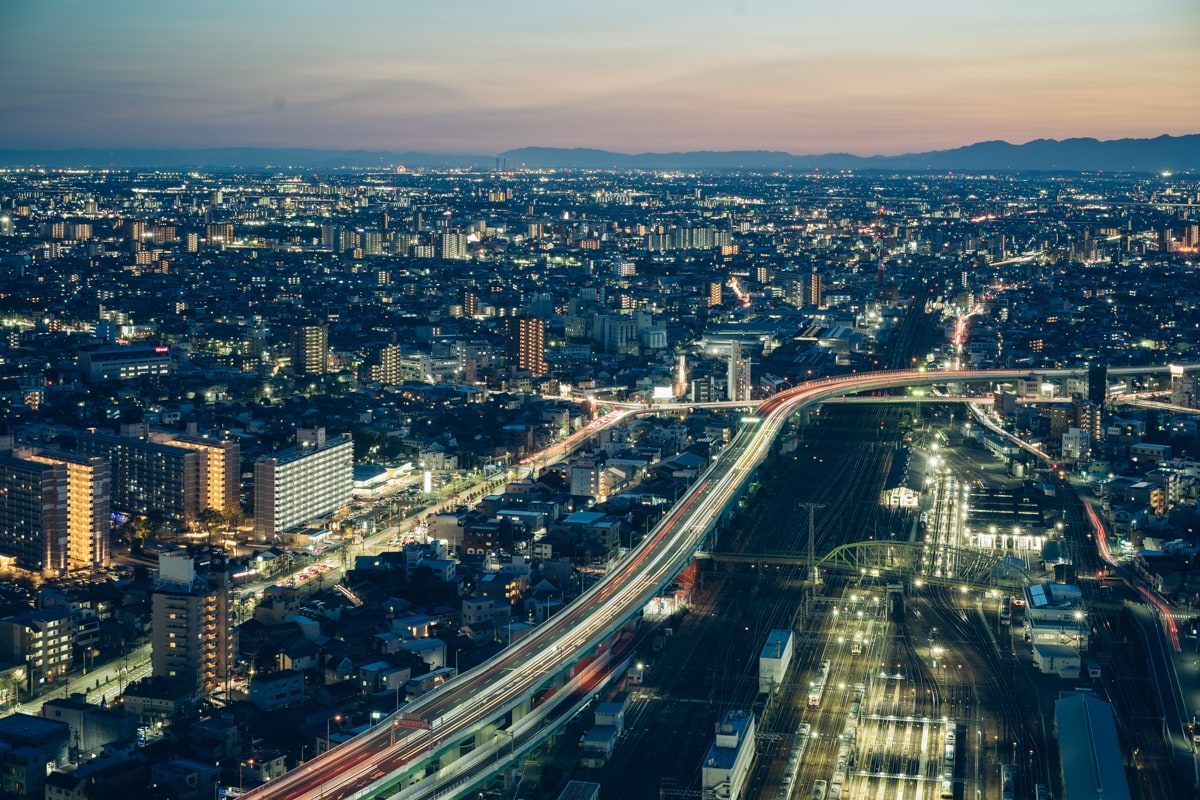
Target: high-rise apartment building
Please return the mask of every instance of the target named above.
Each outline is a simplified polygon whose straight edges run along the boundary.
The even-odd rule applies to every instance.
[[[1107,365],[1105,361],[1096,360],[1089,362],[1087,370],[1087,401],[1098,407],[1103,408],[1106,402],[1108,389],[1107,378]]]
[[[142,249],[144,243],[146,232],[146,222],[139,220],[126,220],[124,227],[124,231],[126,236],[126,240],[131,252],[136,252]]]
[[[151,432],[146,424],[124,425],[120,436],[92,432],[82,433],[64,444],[72,452],[108,460],[110,466],[108,478],[111,488],[112,505],[115,509],[140,514],[155,512],[178,519],[185,519],[207,509],[222,511],[239,504],[240,470],[240,449],[236,440],[220,440],[173,433]]]
[[[0,658],[9,663],[25,665],[29,688],[59,680],[67,675],[74,662],[74,638],[75,624],[70,611],[65,608],[39,608],[0,621]]]
[[[506,318],[505,323],[506,340],[505,352],[510,368],[523,372],[527,372],[533,377],[545,376],[549,370],[545,358],[545,324],[543,320],[527,316]]]
[[[388,385],[395,385],[401,382],[400,375],[400,360],[402,353],[402,346],[392,343],[381,346],[372,362],[366,366],[366,377],[368,381]]]
[[[473,319],[478,312],[478,301],[475,293],[464,289],[462,294],[461,313],[462,318]]]
[[[1172,365],[1170,371],[1171,404],[1189,408],[1196,408],[1200,406],[1200,370],[1194,370],[1187,367]]]
[[[441,258],[453,260],[464,260],[468,258],[468,253],[467,249],[468,239],[466,233],[456,232],[446,232],[441,234],[440,241],[440,250],[439,254]]]
[[[321,324],[302,324],[293,328],[292,343],[292,371],[298,375],[322,375],[327,373],[328,349],[328,327]]]
[[[723,284],[719,281],[714,281],[709,283],[708,291],[707,306],[711,308],[721,306],[723,299]]]
[[[326,439],[324,428],[299,430],[295,447],[257,459],[254,469],[254,509],[256,535],[269,541],[274,537],[331,514],[351,502],[353,491],[353,441],[348,433]]]
[[[232,223],[211,223],[206,225],[205,229],[206,233],[207,246],[211,248],[221,248],[233,243],[234,237],[234,227]]]
[[[67,482],[67,569],[72,572],[97,570],[108,566],[110,555],[110,463],[104,458],[75,454],[57,450],[44,449],[21,454],[30,461],[42,464],[65,466]]]
[[[820,273],[814,270],[808,277],[806,297],[806,305],[816,308],[820,308],[823,303],[823,294],[822,277]]]
[[[1049,432],[1052,439],[1057,440],[1073,426],[1086,431],[1092,441],[1100,441],[1103,431],[1101,423],[1102,411],[1101,407],[1091,403],[1083,398],[1081,394],[1077,393],[1072,396],[1070,403],[1057,403],[1046,408],[1044,414],[1049,420]]]
[[[615,259],[612,265],[612,273],[615,278],[622,278],[633,277],[637,274],[635,262],[624,259]]]
[[[388,385],[396,385],[409,382],[428,383],[437,382],[434,373],[434,360],[425,353],[407,351],[399,344],[388,344],[380,347],[370,363],[365,365],[365,376],[368,381]]]
[[[230,678],[236,652],[236,640],[228,575],[219,559],[210,564],[207,574],[198,574],[196,559],[188,553],[161,554],[155,587],[151,595],[151,675],[165,679],[174,690],[183,696],[200,696],[217,688]]]
[[[198,498],[197,505],[199,510],[210,509],[221,511],[238,506],[240,502],[240,447],[237,441],[232,439],[220,440],[191,435],[163,434],[153,433],[150,437],[157,442],[196,452],[200,457],[198,468]]]
[[[727,399],[734,402],[746,401],[750,400],[751,382],[751,363],[749,357],[743,357],[740,342],[730,342],[730,350],[727,365]]]
[[[4,454],[0,456],[0,563],[49,577],[65,574],[68,564],[68,468],[62,463],[42,463]]]

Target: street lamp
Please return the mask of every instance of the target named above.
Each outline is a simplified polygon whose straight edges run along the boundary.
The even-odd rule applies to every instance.
[[[327,719],[326,729],[325,748],[326,753],[330,748],[330,738],[331,734],[330,729],[331,722],[335,720],[339,722],[339,727],[342,719],[341,714],[337,714]]]
[[[510,753],[509,755],[510,759],[513,757],[515,749],[515,736],[511,731],[503,729],[497,729],[497,734],[508,736],[510,743]],[[497,749],[497,761],[500,759],[502,750],[502,744],[501,747]]]

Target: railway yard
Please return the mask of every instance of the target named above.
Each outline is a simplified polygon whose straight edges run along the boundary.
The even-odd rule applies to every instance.
[[[944,447],[927,477],[928,511],[888,509],[879,503],[884,480],[912,422],[910,409],[894,406],[825,407],[817,419],[787,441],[735,519],[721,533],[713,552],[793,555],[793,563],[700,562],[688,608],[667,622],[673,633],[664,649],[654,652],[645,633],[640,658],[645,667],[642,684],[631,688],[624,733],[607,765],[592,770],[573,766],[573,742],[587,725],[584,718],[539,759],[558,764],[575,779],[597,781],[622,798],[699,798],[700,767],[717,722],[733,709],[752,709],[757,717],[757,755],[741,796],[766,800],[914,799],[977,800],[1057,796],[1053,700],[1059,690],[1089,685],[1115,705],[1124,736],[1140,749],[1144,764],[1165,763],[1160,737],[1141,708],[1152,708],[1136,625],[1096,579],[1078,581],[1090,604],[1094,656],[1104,664],[1102,679],[1067,681],[1037,673],[1021,634],[1022,608],[1003,592],[954,586],[955,551],[984,547],[1026,560],[1036,581],[1049,576],[1039,572],[1038,542],[1007,523],[1011,536],[996,539],[987,521],[968,517],[967,492],[989,489],[1016,495],[1029,486],[981,451]],[[931,582],[912,582],[902,591],[883,580],[828,571],[815,591],[806,582],[811,508],[813,551],[819,556],[842,544],[873,539],[921,542],[921,571]],[[1058,529],[1082,571],[1091,570],[1086,541],[1082,506],[1061,486],[1040,489],[1041,524]],[[787,679],[772,692],[759,693],[758,654],[771,629],[791,630],[795,649]],[[1149,798],[1179,797],[1170,770],[1139,770],[1134,795]],[[948,426],[936,422],[917,435],[918,450],[937,452],[929,447]]]

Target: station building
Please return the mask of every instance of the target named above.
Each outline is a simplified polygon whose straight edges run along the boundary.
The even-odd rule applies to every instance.
[[[793,653],[793,638],[791,630],[781,629],[773,629],[769,634],[759,658],[759,693],[770,693],[781,686],[785,675],[790,665]]]
[[[1055,702],[1055,722],[1060,753],[1061,780],[1064,800],[1128,800],[1131,796],[1124,768],[1124,758],[1119,743],[1111,705],[1090,694],[1070,693],[1062,696]]]
[[[755,753],[756,720],[753,712],[741,708],[730,711],[717,727],[713,743],[706,754],[702,768],[701,800],[737,800],[743,791]]]

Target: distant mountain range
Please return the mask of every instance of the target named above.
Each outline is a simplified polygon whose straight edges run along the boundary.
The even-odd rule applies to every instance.
[[[798,155],[774,151],[708,151],[626,154],[601,150],[530,147],[507,151],[498,155],[441,154],[384,151],[256,148],[0,150],[0,166],[139,168],[201,168],[215,170],[300,169],[330,170],[343,167],[480,168],[683,170],[742,170],[805,171],[824,169],[903,171],[949,171],[1180,172],[1200,169],[1200,134],[1142,139],[1097,140],[1092,138],[1040,139],[1017,145],[1001,141],[982,142],[959,148],[893,156],[858,156],[846,153]]]

